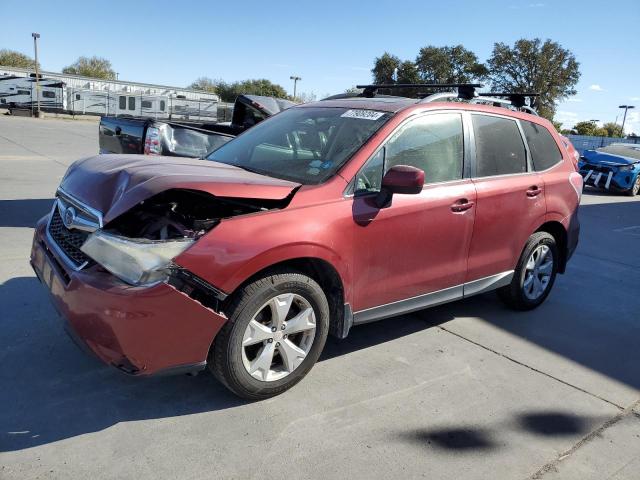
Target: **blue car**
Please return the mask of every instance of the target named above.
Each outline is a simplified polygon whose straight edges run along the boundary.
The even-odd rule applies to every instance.
[[[640,191],[640,144],[624,144],[620,143],[611,145],[595,150],[585,150],[578,163],[579,170],[584,180],[584,184],[612,191],[622,192],[631,196],[637,195]]]

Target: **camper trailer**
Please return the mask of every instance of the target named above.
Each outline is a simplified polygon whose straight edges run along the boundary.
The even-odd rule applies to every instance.
[[[182,120],[205,121],[214,123],[218,121],[218,97],[209,93],[175,89],[168,87],[109,80],[93,79],[72,75],[49,74],[53,77],[40,76],[39,90],[36,89],[35,74],[15,68],[15,72],[5,67],[0,67],[0,108],[17,109],[36,109],[38,91],[41,111],[56,112],[78,115],[100,115]]]
[[[39,96],[40,106],[42,110],[65,110],[66,106],[64,88],[64,83],[58,80],[40,77],[39,86],[37,90],[35,76],[21,77],[10,75],[0,75],[0,107],[12,109],[17,108],[26,109],[30,109],[35,106]]]

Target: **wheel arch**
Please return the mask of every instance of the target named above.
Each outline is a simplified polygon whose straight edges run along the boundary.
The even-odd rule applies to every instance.
[[[247,278],[231,292],[225,303],[229,301],[247,284],[275,273],[288,272],[300,273],[311,278],[319,284],[327,297],[330,311],[330,333],[339,338],[345,338],[352,323],[351,312],[345,291],[345,282],[337,268],[330,261],[318,257],[305,256],[285,259],[263,267]]]
[[[562,223],[558,221],[553,220],[543,223],[535,232],[546,232],[553,236],[556,242],[560,256],[559,260],[558,269],[558,273],[564,273],[566,268],[567,260],[567,249],[568,235],[566,229]]]

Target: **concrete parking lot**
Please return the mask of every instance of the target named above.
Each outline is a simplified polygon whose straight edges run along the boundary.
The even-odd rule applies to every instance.
[[[587,190],[581,205],[582,234],[578,250],[545,304],[535,311],[517,314],[507,309],[491,294],[355,328],[346,341],[329,340],[323,356],[305,380],[289,392],[264,402],[250,403],[237,399],[207,374],[147,379],[129,378],[85,355],[70,341],[28,263],[32,226],[51,206],[56,188],[67,166],[77,158],[97,153],[97,123],[0,117],[0,479],[231,478],[304,478],[555,479],[640,479],[640,200]]]

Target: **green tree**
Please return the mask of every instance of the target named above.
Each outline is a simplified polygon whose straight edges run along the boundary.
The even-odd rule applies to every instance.
[[[10,67],[30,68],[34,68],[34,60],[28,56],[19,52],[7,49],[0,49],[0,65]]]
[[[363,89],[357,88],[355,85],[351,87],[346,89],[345,89],[344,93],[354,95],[358,95],[362,93],[363,91]],[[327,97],[331,95],[329,95],[324,96]]]
[[[428,83],[467,83],[481,80],[486,77],[488,73],[487,69],[483,64],[479,62],[477,57],[472,51],[468,50],[461,45],[440,47],[428,46],[421,48],[415,62],[419,75],[423,82]]]
[[[62,73],[79,75],[96,78],[105,79],[116,79],[116,73],[113,69],[110,61],[106,59],[97,56],[89,57],[81,56],[72,64],[62,69]]]
[[[595,136],[595,133],[598,128],[596,123],[591,121],[583,121],[577,123],[573,128],[577,133],[579,135]]]
[[[562,122],[556,121],[557,120],[552,120],[552,123],[557,132],[561,132],[562,128]]]
[[[540,97],[534,98],[531,105],[543,116],[549,119],[553,118],[556,102],[576,93],[575,87],[580,77],[579,65],[572,52],[563,48],[558,43],[548,39],[543,42],[538,38],[532,40],[524,39],[517,40],[512,48],[504,43],[495,43],[493,52],[487,63],[489,70],[489,77],[494,90],[510,91],[523,93],[530,92],[540,93]]]
[[[208,77],[200,77],[197,79],[188,86],[188,88],[196,90],[204,91],[212,93],[217,93],[216,85],[221,82],[212,79]]]
[[[606,136],[611,137],[623,137],[622,126],[617,124],[614,122],[609,122],[604,124],[602,128],[607,132]]]
[[[229,83],[222,80],[215,80],[208,77],[200,77],[190,84],[188,88],[215,93],[217,93],[222,101],[227,102],[234,102],[237,96],[242,94],[272,96],[273,97],[290,99],[290,97],[282,86],[273,83],[266,79],[253,79]]]
[[[374,66],[372,70],[374,84],[388,84],[395,83],[394,76],[395,71],[400,67],[401,61],[397,56],[385,52],[381,57],[377,57],[374,61]]]

